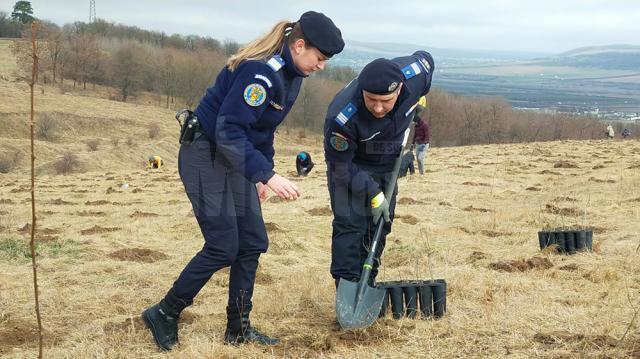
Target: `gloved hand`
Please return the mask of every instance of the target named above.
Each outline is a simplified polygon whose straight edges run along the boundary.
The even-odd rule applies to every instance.
[[[389,202],[386,199],[383,192],[381,192],[371,199],[371,205],[374,224],[377,224],[381,217],[382,216],[386,222],[390,222]]]

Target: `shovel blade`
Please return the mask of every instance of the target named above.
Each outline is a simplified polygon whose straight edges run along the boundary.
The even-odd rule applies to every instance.
[[[338,322],[343,329],[348,329],[365,328],[369,326],[378,318],[386,292],[386,290],[369,286],[367,283],[355,282],[340,279],[337,291],[336,300],[336,309]],[[364,286],[362,292],[359,288]]]

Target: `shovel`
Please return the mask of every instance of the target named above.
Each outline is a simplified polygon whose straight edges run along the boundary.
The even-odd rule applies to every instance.
[[[341,278],[338,285],[336,297],[336,310],[338,322],[343,329],[349,329],[364,328],[369,326],[378,318],[386,292],[386,289],[372,287],[368,284],[373,266],[374,258],[385,223],[383,216],[381,216],[376,226],[376,231],[361,273],[360,280],[356,282],[349,281]],[[385,198],[391,199],[394,191],[402,158],[402,153],[406,145],[410,129],[406,129],[400,151],[400,155],[396,159],[390,180],[385,191]]]

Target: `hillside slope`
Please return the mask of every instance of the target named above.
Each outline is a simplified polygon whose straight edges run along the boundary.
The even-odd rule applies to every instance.
[[[223,345],[228,270],[216,273],[181,319],[181,346],[167,356],[179,358],[227,357],[232,358],[285,357],[437,357],[640,357],[640,334],[635,316],[640,300],[640,147],[639,141],[574,141],[430,149],[426,175],[400,179],[396,217],[383,257],[380,280],[443,278],[448,282],[448,313],[440,320],[383,319],[364,331],[344,332],[337,330],[334,317],[335,290],[329,272],[332,221],[320,139],[278,133],[276,149],[276,169],[296,181],[304,195],[296,202],[283,202],[273,196],[262,206],[271,242],[269,252],[262,257],[257,279],[252,323],[269,334],[277,334],[284,342],[272,349],[249,345],[238,348]],[[57,119],[59,131],[55,141],[37,141],[39,274],[46,357],[162,357],[139,318],[141,310],[161,298],[189,259],[202,247],[201,235],[177,174],[174,112],[142,103],[129,104],[92,97],[91,91],[61,92],[50,86],[36,96],[37,111]],[[28,173],[25,160],[14,170],[0,178],[0,357],[12,358],[34,357],[37,351],[30,260],[27,254],[27,236],[30,213]],[[27,86],[0,78],[0,152],[27,151]],[[577,226],[594,228],[595,252],[566,256],[539,252],[537,231],[544,227]],[[318,165],[307,179],[293,178],[294,154],[301,149],[309,150]],[[70,150],[84,162],[84,172],[56,175],[50,164]],[[159,170],[144,170],[142,163],[151,152],[164,156],[168,166]],[[535,259],[532,266],[508,266],[504,262]],[[101,138],[97,151],[89,151],[85,141]],[[154,124],[160,128],[160,136],[150,140],[148,130]]]

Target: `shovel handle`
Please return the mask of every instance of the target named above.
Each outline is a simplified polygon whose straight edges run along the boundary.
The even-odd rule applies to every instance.
[[[364,262],[360,283],[367,283],[373,268],[373,264],[376,250],[382,233],[385,222],[382,215],[376,225],[376,229],[365,264]],[[410,128],[406,128],[404,135],[404,138],[400,148],[399,154],[395,161],[390,180],[385,189],[385,198],[390,201],[394,192],[402,159],[402,153],[407,143],[410,131]],[[364,286],[360,290],[362,293]]]

